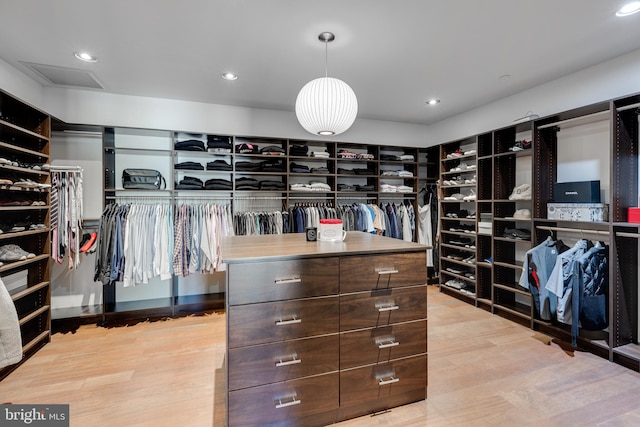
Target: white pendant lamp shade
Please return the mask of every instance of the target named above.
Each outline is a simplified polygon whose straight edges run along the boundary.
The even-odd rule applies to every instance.
[[[296,99],[295,110],[298,121],[308,132],[318,135],[338,135],[349,129],[354,122],[357,114],[358,106],[356,95],[349,85],[339,79],[328,77],[323,77],[311,81],[302,88]]]

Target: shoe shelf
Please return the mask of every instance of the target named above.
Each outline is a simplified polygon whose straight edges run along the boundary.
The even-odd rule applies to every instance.
[[[48,233],[49,232],[49,228],[43,228],[45,229],[32,230],[28,230],[16,232],[5,232],[1,234],[0,235],[0,240],[9,239],[19,237]]]
[[[522,295],[526,296],[530,296],[530,293],[522,288],[515,284],[509,284],[495,283],[492,285],[496,288],[504,290]]]
[[[8,289],[17,311],[22,339],[24,357],[19,363],[0,370],[0,380],[25,361],[38,349],[49,341],[50,333],[49,223],[49,172],[36,169],[29,166],[49,163],[50,137],[51,118],[47,115],[0,90],[0,104],[2,108],[0,115],[0,157],[14,163],[10,164],[3,162],[0,166],[0,176],[15,183],[21,180],[33,186],[29,187],[12,184],[0,184],[0,191],[3,202],[27,203],[23,205],[10,205],[0,207],[0,223],[11,227],[25,223],[26,230],[13,232],[7,231],[0,234],[0,246],[16,245],[23,251],[34,254],[32,258],[15,261],[2,261],[0,273],[3,277],[11,274],[17,278]],[[44,228],[33,230],[28,229],[27,222],[34,224],[43,224]]]
[[[30,265],[44,260],[48,260],[49,254],[41,254],[34,257],[35,258],[30,258],[25,260],[10,262],[4,261],[4,265],[0,267],[0,273],[17,269],[23,267],[29,266]]]

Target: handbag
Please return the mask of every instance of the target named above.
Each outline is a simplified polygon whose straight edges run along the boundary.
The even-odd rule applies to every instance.
[[[122,184],[124,189],[140,189],[151,190],[166,189],[166,182],[163,176],[157,170],[147,169],[124,169],[122,175]]]

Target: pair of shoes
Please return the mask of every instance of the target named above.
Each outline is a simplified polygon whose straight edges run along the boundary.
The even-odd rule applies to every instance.
[[[484,261],[490,264],[492,264],[492,257],[487,257],[489,258],[485,258]]]
[[[463,162],[457,166],[450,169],[450,172],[464,171],[469,170],[474,170],[476,167],[476,165],[469,165]]]
[[[461,289],[465,286],[464,282],[458,279],[451,279],[444,283],[444,285],[445,285],[452,288],[460,290]]]
[[[532,147],[531,142],[531,140],[523,140],[519,141],[516,141],[514,145],[508,150],[516,152],[517,151],[521,151],[529,149]]]
[[[455,193],[451,195],[444,197],[444,199],[442,200],[449,201],[458,201],[463,200],[464,196],[463,194],[459,193]]]
[[[469,179],[465,179],[464,182],[466,184],[475,184],[477,183],[476,179],[476,175],[474,175],[473,178]]]
[[[454,212],[450,212],[445,214],[446,217],[453,218],[468,218],[468,211],[466,210],[459,210],[461,211]]]
[[[466,218],[469,219],[476,219],[476,213],[474,212],[467,214]]]
[[[447,180],[443,181],[443,185],[447,186],[456,185],[460,185],[464,183],[464,181],[460,176],[456,176],[456,177],[450,180]]]
[[[462,260],[464,262],[471,263],[469,264],[474,264],[476,262],[475,255],[472,255]]]
[[[19,261],[34,258],[35,254],[27,252],[17,245],[13,244],[9,244],[0,246],[0,261],[9,261],[7,262],[15,261]]]
[[[531,236],[529,231],[524,229],[513,228],[506,228],[503,235],[504,237],[519,240],[529,240]]]
[[[531,188],[530,184],[522,184],[515,187],[512,192],[508,199],[511,200],[531,200]]]
[[[474,190],[470,190],[470,194],[466,196],[463,197],[463,200],[466,201],[471,201],[476,200],[476,194]]]
[[[446,158],[449,159],[457,158],[463,156],[464,154],[462,150],[458,149],[452,153],[448,154],[447,154]]]

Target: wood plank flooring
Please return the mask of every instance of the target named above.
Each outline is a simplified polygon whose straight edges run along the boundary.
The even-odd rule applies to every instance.
[[[429,287],[429,376],[428,399],[372,417],[367,416],[337,424],[342,427],[499,426],[640,426],[640,374],[585,352],[567,352],[546,336],[442,294],[434,287]],[[25,403],[70,403],[71,426],[86,427],[96,426],[173,427],[224,426],[224,377],[225,319],[222,313],[114,328],[83,326],[76,333],[55,334],[50,343],[0,383],[0,402]]]

